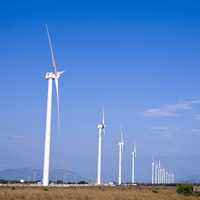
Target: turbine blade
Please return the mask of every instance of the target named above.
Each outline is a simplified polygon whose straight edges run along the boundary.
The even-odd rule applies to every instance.
[[[105,128],[102,129],[104,130],[102,130],[105,136]]]
[[[59,95],[59,87],[58,78],[53,79],[55,80],[56,93],[57,107],[57,112],[58,124],[58,128],[60,128],[60,110]]]
[[[102,123],[104,126],[105,122],[104,109],[104,108],[103,106],[102,113]]]
[[[51,53],[52,64],[54,68],[54,71],[57,72],[56,62],[55,59],[53,49],[52,43],[50,35],[47,24],[45,25],[46,27],[47,35],[48,37],[49,45]]]
[[[123,133],[122,126],[121,129],[121,142],[124,143]]]
[[[136,144],[134,142],[134,152],[136,158]]]

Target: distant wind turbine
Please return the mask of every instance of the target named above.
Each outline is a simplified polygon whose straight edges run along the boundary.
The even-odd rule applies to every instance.
[[[157,184],[158,184],[158,164],[156,160],[154,164],[155,166],[155,176],[154,183]]]
[[[170,171],[172,170],[167,170],[166,168],[162,166],[160,160],[157,161],[153,160],[152,161],[152,184],[171,184],[175,182],[174,178],[175,180],[174,173]]]
[[[164,170],[165,172],[164,168],[161,168],[161,184],[164,184]]]
[[[163,184],[166,184],[166,171],[165,173],[166,169],[164,167],[163,170]]]
[[[131,154],[132,156],[132,184],[136,183],[135,182],[135,165],[136,151],[136,144],[133,145],[133,150]]]
[[[51,38],[49,32],[47,24],[46,26],[46,30],[48,38],[51,55],[53,70],[53,72],[47,72],[45,77],[48,81],[48,86],[47,105],[46,121],[45,138],[44,154],[43,173],[43,186],[48,186],[49,182],[49,172],[50,154],[51,134],[51,124],[52,106],[52,85],[53,81],[55,82],[56,94],[57,99],[58,119],[58,127],[60,122],[59,99],[59,79],[64,72],[65,71],[57,71],[57,67],[54,55]]]
[[[158,184],[162,183],[161,182],[161,168],[160,159],[158,162]]]
[[[167,170],[166,173],[166,184],[169,184],[169,174]]]
[[[121,185],[122,181],[122,155],[124,143],[123,134],[122,127],[121,130],[121,141],[118,143],[119,147],[119,169],[118,180],[118,184]]]
[[[101,183],[101,157],[102,141],[102,135],[105,134],[105,123],[104,114],[104,110],[103,108],[102,115],[102,121],[98,126],[98,131],[99,129],[98,136],[99,136],[98,139],[98,158],[97,173],[97,184],[100,185]]]
[[[152,161],[152,185],[155,184],[155,163],[153,158]]]
[[[174,185],[175,181],[175,176],[173,171],[172,176],[172,182]]]

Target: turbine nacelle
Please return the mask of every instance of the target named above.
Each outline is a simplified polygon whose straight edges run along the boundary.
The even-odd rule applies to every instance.
[[[124,146],[124,142],[119,142],[118,145],[123,147]]]
[[[99,130],[103,130],[102,131],[105,135],[105,126],[106,128],[105,123],[104,112],[104,108],[102,114],[102,122],[100,124],[99,123],[97,127]]]
[[[96,127],[99,129],[103,129],[101,130],[105,129],[105,124],[100,124]]]
[[[54,72],[47,72],[45,76],[46,79],[51,79],[49,78],[53,79],[57,79],[61,77],[61,75],[65,72],[63,71],[58,71]]]
[[[136,152],[132,152],[131,155],[136,158]]]

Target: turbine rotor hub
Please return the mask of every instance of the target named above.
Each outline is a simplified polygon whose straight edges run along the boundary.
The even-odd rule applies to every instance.
[[[105,127],[105,125],[104,124],[100,124],[96,127],[98,127],[98,129],[104,129]]]
[[[122,146],[125,144],[122,142],[117,143]]]
[[[57,71],[55,72],[47,72],[45,76],[46,79],[53,79],[60,78],[60,76],[65,72],[63,71]]]

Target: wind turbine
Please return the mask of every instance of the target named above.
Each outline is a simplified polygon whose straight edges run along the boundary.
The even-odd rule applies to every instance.
[[[152,185],[155,184],[155,163],[153,158],[152,161]]]
[[[165,174],[166,178],[166,184],[169,184],[169,174],[167,170],[166,171],[166,176]]]
[[[174,184],[175,183],[175,179],[174,172],[172,174],[172,183]]]
[[[163,168],[161,168],[161,184],[164,184],[164,177],[165,169]]]
[[[161,168],[160,159],[158,162],[158,184],[162,183],[161,182]]]
[[[157,184],[158,184],[158,164],[156,160],[154,164],[155,166],[155,176],[154,183]]]
[[[159,184],[162,184],[162,168],[160,168],[159,171],[159,178],[160,176]]]
[[[52,62],[53,70],[52,72],[47,72],[45,77],[48,82],[48,86],[47,105],[46,121],[45,138],[44,154],[43,173],[43,186],[48,186],[49,182],[49,172],[50,154],[51,134],[51,124],[52,106],[52,87],[53,81],[55,82],[56,94],[57,99],[58,119],[58,126],[60,122],[59,119],[59,96],[59,92],[58,85],[59,79],[64,72],[65,71],[57,71],[57,67],[54,55],[51,38],[49,32],[47,24],[46,26],[46,30],[48,38],[49,45],[51,54],[51,58]]]
[[[170,184],[174,183],[173,182],[173,172],[170,172]]]
[[[102,121],[98,126],[98,130],[99,130],[98,134],[99,138],[98,143],[98,158],[97,173],[97,184],[100,185],[101,183],[101,155],[102,141],[102,137],[103,133],[105,136],[105,123],[104,114],[104,110],[103,108],[102,117]]]
[[[121,129],[121,141],[118,143],[119,147],[119,169],[118,180],[118,184],[121,185],[122,181],[121,174],[122,176],[122,155],[124,143],[123,135],[122,128]]]
[[[131,153],[132,157],[132,184],[136,183],[135,182],[135,165],[136,151],[136,144],[134,144],[133,148],[133,152]]]
[[[164,167],[163,170],[163,184],[166,184],[166,171],[165,173],[166,169]]]

